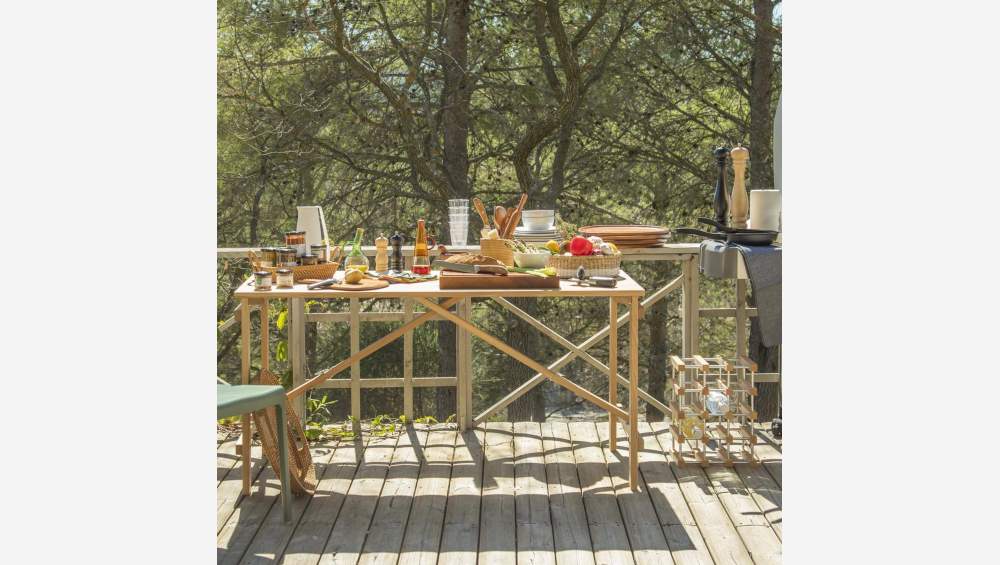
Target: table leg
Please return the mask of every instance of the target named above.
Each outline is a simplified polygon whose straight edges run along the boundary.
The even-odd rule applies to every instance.
[[[472,420],[473,416],[472,412],[473,406],[472,402],[473,394],[473,376],[472,349],[472,338],[471,334],[462,328],[462,344],[464,353],[462,370],[465,376],[465,394],[464,399],[466,420],[463,425],[463,429],[467,429],[472,427]],[[463,318],[471,322],[472,318],[473,306],[472,298],[467,298],[460,304],[464,311]]]
[[[353,432],[360,435],[361,403],[360,360],[351,364],[351,388],[350,401],[351,413],[353,420]],[[358,354],[360,347],[360,303],[358,298],[351,298],[349,301],[350,315],[350,351],[352,356]]]
[[[301,298],[291,298],[286,301],[287,315],[288,357],[292,372],[292,385],[294,389],[306,381],[306,366],[305,321],[305,300]],[[296,398],[292,402],[292,408],[296,413],[303,427],[306,421],[306,407],[305,396]]]
[[[618,326],[617,322],[618,314],[618,300],[615,296],[609,299],[610,305],[609,346],[609,361],[608,400],[610,404],[617,405],[617,385],[618,349]],[[617,451],[617,418],[613,413],[609,413],[609,449],[613,451]]]
[[[699,291],[698,256],[682,262],[682,356],[688,357],[699,353]]]
[[[241,334],[241,384],[248,384],[250,371],[250,303],[249,299],[242,299],[240,312]],[[241,445],[242,469],[242,491],[245,496],[250,494],[251,462],[250,454],[251,422],[250,414],[241,414]]]
[[[639,359],[639,336],[638,327],[639,297],[632,297],[630,307],[631,314],[629,328],[629,344],[630,350],[629,373],[629,460],[630,473],[629,478],[631,488],[633,491],[638,489],[638,450],[640,446],[640,439],[638,429],[638,398],[637,385],[639,373],[638,367]]]

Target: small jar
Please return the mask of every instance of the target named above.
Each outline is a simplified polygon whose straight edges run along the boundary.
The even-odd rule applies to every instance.
[[[277,288],[292,288],[294,285],[294,277],[292,271],[289,269],[278,269],[277,274]]]
[[[304,266],[309,265],[318,265],[318,256],[310,254],[305,254],[307,255],[303,255],[299,258],[300,264]]]
[[[261,267],[272,267],[276,266],[277,260],[277,250],[274,248],[262,248],[260,261],[259,263]]]
[[[286,247],[277,249],[277,267],[291,267],[297,265],[296,258],[296,250],[291,247]]]
[[[315,244],[310,247],[312,255],[316,256],[318,260],[318,263],[325,263],[328,261],[327,252],[327,244]]]
[[[297,257],[307,254],[306,248],[305,231],[285,232],[285,246],[295,248]]]
[[[256,291],[265,291],[270,290],[272,281],[271,274],[269,271],[258,271],[254,273],[254,283]]]

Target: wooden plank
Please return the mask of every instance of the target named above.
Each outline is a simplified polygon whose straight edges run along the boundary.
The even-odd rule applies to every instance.
[[[410,422],[414,419],[413,405],[413,333],[411,330],[404,335],[403,358],[403,382],[404,414]],[[403,299],[403,306],[404,322],[410,322],[413,318],[413,302],[408,299]]]
[[[618,316],[618,302],[616,298],[610,298],[609,344],[608,342],[609,358],[608,366],[609,370],[609,377],[608,400],[611,404],[618,405],[617,393],[618,385],[617,379],[618,369],[618,331],[617,324],[614,323]],[[617,449],[617,417],[613,414],[609,413],[609,419],[608,428],[610,432],[610,445],[612,449]]]
[[[238,441],[234,438],[230,438],[225,440],[217,446],[217,485],[220,485],[232,468],[237,464],[239,458]]]
[[[242,307],[240,319],[241,323],[241,384],[249,384],[251,366],[250,335],[251,331],[250,318],[250,301],[242,298],[241,303]],[[251,454],[252,420],[250,414],[241,414],[241,444],[240,453],[243,460],[242,471],[242,492],[244,496],[250,494],[250,474],[252,467],[250,462]]]
[[[261,473],[258,489],[252,495],[243,497],[217,536],[217,564],[221,565],[238,564],[263,523],[271,507],[280,496],[280,483],[273,469],[268,464]]]
[[[638,408],[639,402],[637,393],[639,374],[639,312],[640,302],[638,297],[632,297],[630,304],[630,311],[634,312],[630,320],[629,333],[629,406],[628,434],[629,470],[628,480],[633,491],[637,489],[639,480],[638,465],[638,450],[642,441],[638,431]]]
[[[645,445],[639,454],[640,472],[672,556],[675,562],[681,565],[713,565],[711,555],[677,482],[676,478],[669,468],[669,461],[665,455],[669,450],[669,438],[662,446],[657,440],[656,435],[648,422],[640,422],[640,431],[645,437]]]
[[[655,565],[673,562],[666,539],[648,493],[648,489],[640,481],[639,490],[633,490],[629,483],[629,471],[631,461],[627,461],[620,455],[628,451],[626,430],[620,429],[618,450],[613,450],[610,445],[605,443],[609,440],[609,434],[604,426],[597,426],[598,439],[604,447],[603,454],[614,493],[616,497],[632,550],[634,561],[639,565]],[[593,438],[582,436],[588,440]]]
[[[772,441],[763,432],[759,431],[761,426],[757,426],[757,433],[758,441],[755,447],[755,453],[761,461],[762,465],[771,476],[780,488],[782,484],[782,453],[771,443]]]
[[[256,564],[274,563],[282,554],[292,535],[299,520],[303,515],[312,498],[308,496],[295,496],[292,503],[291,524],[285,524],[280,499],[272,504],[268,513],[240,562],[245,565]],[[331,447],[318,446],[310,448],[318,477],[322,479],[331,468],[330,462],[336,450]],[[338,449],[353,453],[353,449],[346,444]],[[317,553],[312,560],[319,558]]]
[[[398,562],[399,565],[435,565],[437,561],[448,498],[449,485],[457,432],[453,429],[429,431],[424,450],[424,454],[411,510],[411,518],[407,524]]]
[[[758,465],[736,465],[734,468],[765,519],[770,525],[779,539],[782,539],[782,495],[781,488],[764,468]]]
[[[438,565],[463,565],[475,562],[477,558],[480,529],[481,492],[483,472],[483,446],[484,436],[483,429],[480,427],[462,432],[456,436],[456,443],[453,458],[451,479],[449,485],[444,527],[442,533]]]
[[[373,377],[369,378],[360,378],[360,389],[377,388],[406,388],[406,382],[404,378],[398,377]],[[411,379],[410,387],[430,387],[455,386],[459,383],[457,377],[415,377]],[[318,388],[341,389],[352,388],[354,385],[352,379],[331,379],[315,387]]]
[[[353,421],[352,426],[355,434],[360,433],[361,405],[360,360],[351,363],[350,374],[351,383],[350,404],[350,410]],[[349,301],[350,325],[349,331],[350,351],[352,358],[360,352],[360,300],[352,297]]]
[[[319,480],[316,490],[298,523],[293,535],[284,551],[282,563],[286,565],[314,565],[325,547],[346,499],[353,480],[363,459],[367,438],[359,437],[353,441],[341,443],[337,448]]]
[[[515,515],[515,491],[512,423],[506,422],[491,422],[486,425],[484,442],[485,452],[483,467],[481,522],[479,540],[479,562],[487,565],[510,564],[516,563],[517,553]]]
[[[245,496],[242,491],[243,469],[244,461],[239,458],[217,488],[217,533],[221,531],[231,516],[235,508]],[[251,466],[248,475],[251,481],[256,480],[264,466],[264,461],[260,446],[252,446],[250,451],[251,459]]]
[[[632,550],[615,495],[613,485],[609,476],[596,427],[593,422],[571,422],[569,426],[572,447],[584,502],[595,560],[599,563],[633,563]]]
[[[707,477],[698,465],[670,465],[670,469],[674,474],[681,491],[715,562],[722,563],[751,564],[752,560],[748,551],[728,516],[721,502],[716,496]],[[669,439],[664,436],[669,433],[667,424],[663,422],[652,422],[651,427],[658,435],[660,445],[669,444]]]
[[[462,364],[458,369],[464,380],[464,395],[463,399],[465,418],[460,424],[460,431],[473,427],[473,380],[474,376],[473,363],[472,334],[457,327],[457,332],[462,346],[463,354]],[[471,321],[473,314],[473,298],[464,298],[460,305],[463,317]]]
[[[300,298],[286,300],[287,316],[288,347],[289,361],[291,366],[293,388],[301,385],[305,380],[307,369],[306,361],[305,324],[307,315],[306,311],[305,300]],[[301,422],[305,422],[307,416],[306,411],[306,400],[303,396],[295,399],[291,402],[293,409],[299,417]]]
[[[423,426],[406,426],[404,432],[399,436],[382,490],[379,496],[378,504],[358,563],[362,565],[388,565],[396,563],[405,533],[419,474],[420,462],[418,453],[426,442],[427,433]],[[418,515],[414,520],[422,520]]]
[[[705,469],[715,493],[722,502],[754,562],[758,564],[765,563],[779,565],[781,561],[781,541],[749,491],[734,469],[718,465],[711,465]]]
[[[591,543],[588,523],[574,457],[572,451],[572,444],[567,424],[563,422],[546,422],[541,425],[543,448],[555,554],[557,565],[594,565],[594,555]]]
[[[550,514],[544,452],[540,425],[535,422],[517,422],[513,424],[514,437],[515,515],[517,550],[517,564],[522,565],[536,565],[555,564],[553,529]]]
[[[374,515],[378,500],[394,450],[396,439],[371,437],[365,449],[362,464],[352,482],[338,519],[324,548],[319,563],[328,564],[355,564],[359,558],[371,520]]]

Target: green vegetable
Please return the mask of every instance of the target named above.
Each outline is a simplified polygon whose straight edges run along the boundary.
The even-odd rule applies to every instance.
[[[547,267],[539,269],[533,269],[517,267],[507,267],[508,271],[528,274],[545,278],[545,277],[556,276],[556,270],[552,267]]]

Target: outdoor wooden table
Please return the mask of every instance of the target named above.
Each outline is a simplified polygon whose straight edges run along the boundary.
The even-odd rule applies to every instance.
[[[417,283],[393,284],[385,288],[368,291],[308,290],[306,284],[297,284],[291,288],[256,291],[250,278],[235,291],[235,297],[241,301],[241,381],[248,384],[250,376],[250,306],[259,304],[261,316],[261,368],[268,368],[269,358],[267,314],[268,302],[273,299],[410,299],[424,305],[427,310],[330,368],[294,387],[288,394],[290,400],[301,396],[308,390],[348,368],[431,319],[445,319],[538,372],[546,378],[608,412],[609,416],[609,447],[614,451],[617,441],[617,421],[622,420],[627,431],[629,448],[629,482],[634,491],[638,485],[638,452],[641,440],[638,431],[638,324],[641,313],[640,301],[645,290],[622,270],[622,278],[614,289],[584,286],[563,280],[558,289],[507,289],[441,290],[437,280]],[[609,392],[607,400],[600,397],[478,327],[471,322],[471,298],[492,298],[545,333],[557,339],[567,347],[577,347],[504,299],[521,297],[535,298],[556,297],[596,297],[609,299],[610,332],[609,339]],[[628,316],[629,332],[629,374],[627,382],[629,406],[628,413],[618,404],[617,387],[624,379],[617,373],[618,359],[618,312],[620,304],[627,304],[632,315]],[[460,427],[465,428],[471,408],[471,374],[458,379],[456,396]],[[249,493],[250,416],[242,415],[243,488],[245,493]],[[352,403],[360,396],[360,379],[351,375]],[[453,314],[448,308],[464,302]]]

